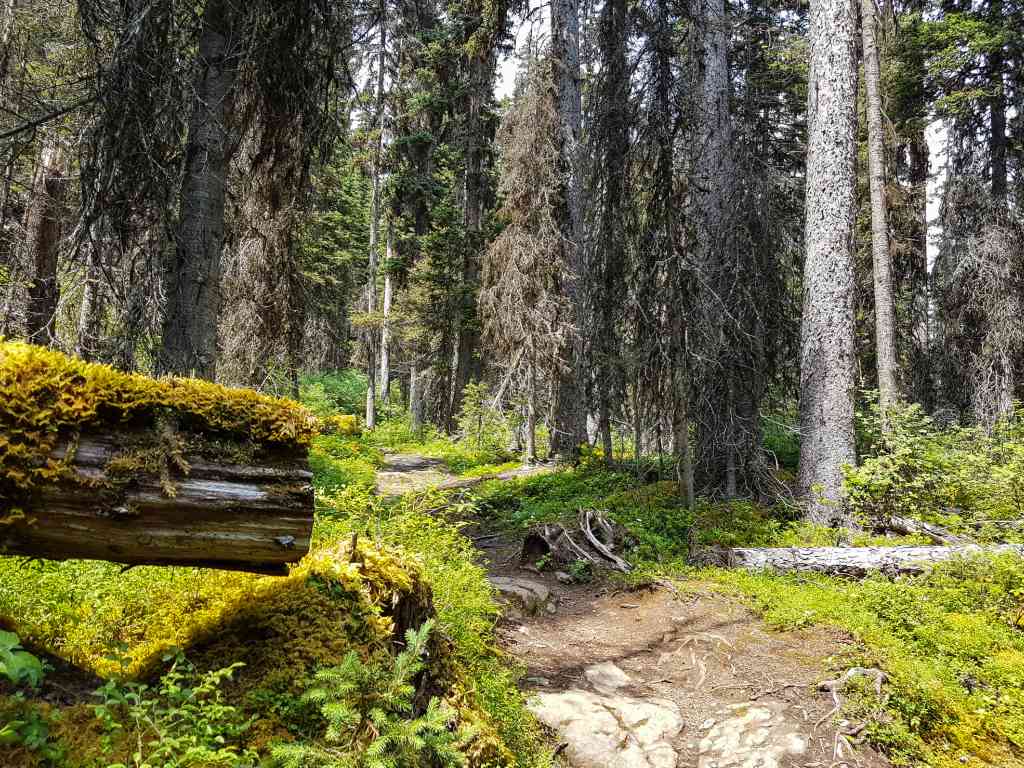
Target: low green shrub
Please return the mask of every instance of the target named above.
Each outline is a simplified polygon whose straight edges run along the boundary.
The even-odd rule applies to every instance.
[[[238,707],[227,704],[223,685],[241,665],[235,664],[225,668],[201,673],[179,653],[168,670],[154,687],[141,683],[110,680],[95,693],[101,702],[92,708],[109,744],[126,735],[135,745],[128,762],[111,763],[106,768],[146,768],[151,765],[166,768],[192,768],[197,765],[212,768],[249,768],[255,765],[258,757],[255,751],[244,747],[244,737],[251,724]]]
[[[365,410],[368,381],[365,373],[351,368],[342,371],[304,376],[300,379],[299,393],[301,402],[318,416],[327,417],[337,414],[363,414]]]
[[[983,541],[995,540],[1024,541],[1024,529],[1014,523],[1024,520],[1024,412],[1020,411],[988,432],[980,428],[952,426],[940,428],[917,404],[896,409],[890,415],[891,431],[874,441],[873,454],[866,457],[859,467],[846,469],[846,486],[851,506],[866,524],[895,515],[920,519],[976,536]]]
[[[389,768],[396,765],[405,768],[461,768],[468,763],[464,751],[475,735],[470,727],[458,725],[458,714],[450,705],[434,697],[430,699],[424,713],[414,714],[415,678],[425,667],[423,659],[433,622],[428,620],[418,630],[411,628],[406,632],[406,648],[387,664],[378,661],[366,662],[354,651],[349,653],[339,666],[319,670],[304,698],[318,706],[327,724],[326,731],[318,741],[285,743],[273,747],[272,756],[284,768]]]

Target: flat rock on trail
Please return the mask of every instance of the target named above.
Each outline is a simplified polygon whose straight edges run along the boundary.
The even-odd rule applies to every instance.
[[[887,768],[886,758],[846,734],[858,731],[853,723],[834,723],[832,695],[817,690],[819,682],[837,677],[850,641],[840,634],[818,629],[787,632],[773,632],[739,602],[705,585],[688,585],[686,592],[664,587],[627,591],[606,583],[564,584],[553,574],[518,564],[518,542],[497,533],[470,527],[466,531],[481,549],[481,560],[507,611],[497,630],[503,647],[528,669],[523,681],[531,710],[553,733],[560,761],[578,768]],[[406,483],[422,488],[428,472],[438,472],[437,465],[418,457],[390,456],[382,488],[395,489]]]
[[[455,477],[442,460],[411,454],[386,454],[384,466],[376,474],[378,494],[385,497],[396,496],[436,486]]]

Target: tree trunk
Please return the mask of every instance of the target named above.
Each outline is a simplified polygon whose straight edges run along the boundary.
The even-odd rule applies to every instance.
[[[690,437],[689,396],[689,383],[688,369],[686,365],[686,347],[685,330],[682,317],[678,316],[674,319],[673,338],[673,348],[677,362],[672,369],[673,398],[672,426],[673,430],[673,449],[676,465],[677,481],[688,510],[693,510],[695,505],[694,473]]]
[[[580,175],[579,143],[582,111],[579,48],[580,33],[578,0],[553,0],[551,7],[551,52],[555,75],[555,86],[561,131],[560,140],[560,158],[565,180],[565,215],[562,225],[566,272],[563,288],[572,316],[561,320],[574,329],[566,354],[565,369],[560,373],[551,432],[551,454],[562,459],[574,458],[585,437],[585,389],[582,385],[584,364],[583,337],[580,326],[583,318],[582,265],[582,187]]]
[[[82,300],[79,313],[76,354],[84,360],[91,361],[96,359],[99,351],[100,331],[103,309],[103,288],[99,246],[92,240],[88,245],[88,251]]]
[[[380,359],[380,377],[379,388],[381,401],[385,403],[389,400],[390,390],[390,316],[393,298],[393,284],[390,269],[390,262],[392,258],[392,232],[389,226],[386,242],[386,251],[389,267],[384,276],[383,314],[382,321]]]
[[[536,400],[536,366],[531,358],[528,367],[527,402],[527,421],[526,425],[527,445],[527,460],[535,463],[537,459],[536,440],[537,419]]]
[[[383,117],[384,103],[384,76],[386,64],[386,18],[384,5],[382,1],[379,8],[380,22],[380,36],[375,103],[375,124],[378,132],[375,141],[374,151],[369,242],[369,258],[366,288],[366,302],[368,315],[372,316],[376,308],[376,285],[378,266],[379,235],[381,214],[381,182],[384,121]],[[366,343],[368,384],[366,402],[365,422],[367,429],[375,429],[376,394],[377,346],[372,321],[366,332]]]
[[[198,47],[198,69],[185,153],[185,173],[180,198],[180,219],[173,256],[166,275],[167,304],[163,328],[163,343],[158,366],[160,372],[209,379],[215,379],[217,358],[217,325],[221,302],[220,281],[225,222],[224,218],[229,152],[228,127],[232,96],[237,74],[236,52],[232,50],[233,0],[211,0],[205,5]]]
[[[7,104],[7,76],[10,64],[10,48],[14,30],[15,14],[17,7],[17,0],[0,0],[1,4],[0,9],[0,103]]]
[[[32,190],[32,197],[26,212],[26,249],[32,272],[32,281],[28,290],[28,302],[26,314],[26,337],[35,344],[50,345],[56,340],[55,318],[59,296],[57,269],[61,231],[61,221],[65,200],[67,184],[64,168],[63,153],[55,137],[47,137],[42,148]]]
[[[816,522],[831,522],[839,512],[834,504],[843,494],[843,466],[855,464],[853,411],[854,399],[853,259],[856,109],[855,9],[852,0],[812,0],[810,15],[810,63],[805,215],[805,256],[801,336],[800,409],[802,440],[797,489],[807,504],[807,518]]]
[[[1005,58],[1001,49],[990,54],[988,66],[990,82],[989,87],[992,93],[989,100],[990,122],[989,144],[991,193],[997,200],[1005,200],[1007,193],[1007,148],[1006,125],[1006,98],[1004,78]],[[989,11],[992,24],[998,29],[1002,29],[1007,22],[1003,17],[1003,0],[991,0]]]
[[[932,564],[959,557],[968,557],[980,554],[1004,554],[1011,553],[1024,556],[1024,545],[997,545],[985,547],[966,545],[957,546],[840,547],[737,549],[728,550],[719,564],[750,570],[771,570],[779,572],[817,572],[844,576],[861,577],[873,571],[880,571],[891,574],[919,574]],[[712,555],[713,560],[720,559]]]
[[[888,424],[887,413],[898,400],[895,312],[889,237],[888,209],[886,200],[884,131],[882,119],[880,68],[875,4],[875,0],[861,0],[861,13],[868,136],[868,156],[871,208],[872,251],[875,309],[876,353],[880,408],[883,426]]]
[[[485,100],[490,97],[494,70],[494,57],[489,51],[469,55],[467,93],[465,107],[465,134],[463,192],[463,222],[468,244],[463,258],[461,311],[458,323],[456,360],[449,413],[454,417],[460,412],[465,385],[481,379],[481,362],[479,356],[479,323],[476,309],[480,277],[480,257],[485,244],[482,232],[485,184],[484,165],[487,138],[484,134],[486,127],[482,113]]]
[[[415,362],[410,363],[409,386],[409,392],[408,399],[412,430],[417,431],[422,425],[422,414],[423,410],[421,389],[419,380],[419,373]]]
[[[110,460],[126,456],[125,446],[153,436],[126,429],[123,433],[85,434],[75,444],[65,439],[54,455],[59,459],[71,455],[72,477],[40,488],[33,496],[22,521],[0,527],[0,553],[52,559],[102,559],[126,564],[184,565],[280,574],[287,573],[286,563],[298,561],[308,550],[313,523],[313,493],[305,450],[262,448],[245,464],[186,454],[183,464],[169,460],[166,476],[133,470],[129,483],[109,476]],[[252,452],[251,446],[239,444],[237,453]]]

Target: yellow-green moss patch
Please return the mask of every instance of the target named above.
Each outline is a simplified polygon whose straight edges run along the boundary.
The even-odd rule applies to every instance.
[[[158,418],[169,418],[190,431],[206,433],[215,440],[217,435],[239,436],[258,444],[272,444],[290,447],[307,446],[318,429],[316,417],[296,402],[272,398],[250,390],[232,389],[201,380],[173,378],[159,379],[121,372],[105,365],[92,364],[46,349],[22,343],[0,343],[0,500],[8,513],[14,511],[16,500],[40,485],[60,479],[65,469],[61,461],[50,456],[62,438],[86,428],[114,427],[131,422],[151,423]]]

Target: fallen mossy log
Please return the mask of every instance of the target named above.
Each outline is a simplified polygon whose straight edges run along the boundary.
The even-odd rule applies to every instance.
[[[0,554],[56,559],[100,559],[127,564],[188,565],[280,574],[308,551],[313,522],[313,494],[306,450],[317,423],[296,403],[199,381],[175,379],[155,380],[68,358],[58,353],[22,344],[0,344]]]
[[[707,559],[712,563],[726,567],[753,570],[770,570],[778,572],[817,572],[827,574],[860,577],[876,571],[894,575],[921,573],[935,563],[961,557],[969,557],[981,554],[1015,554],[1024,557],[1024,545],[1006,545],[986,546],[969,545],[957,546],[836,547],[750,548],[722,550]]]

